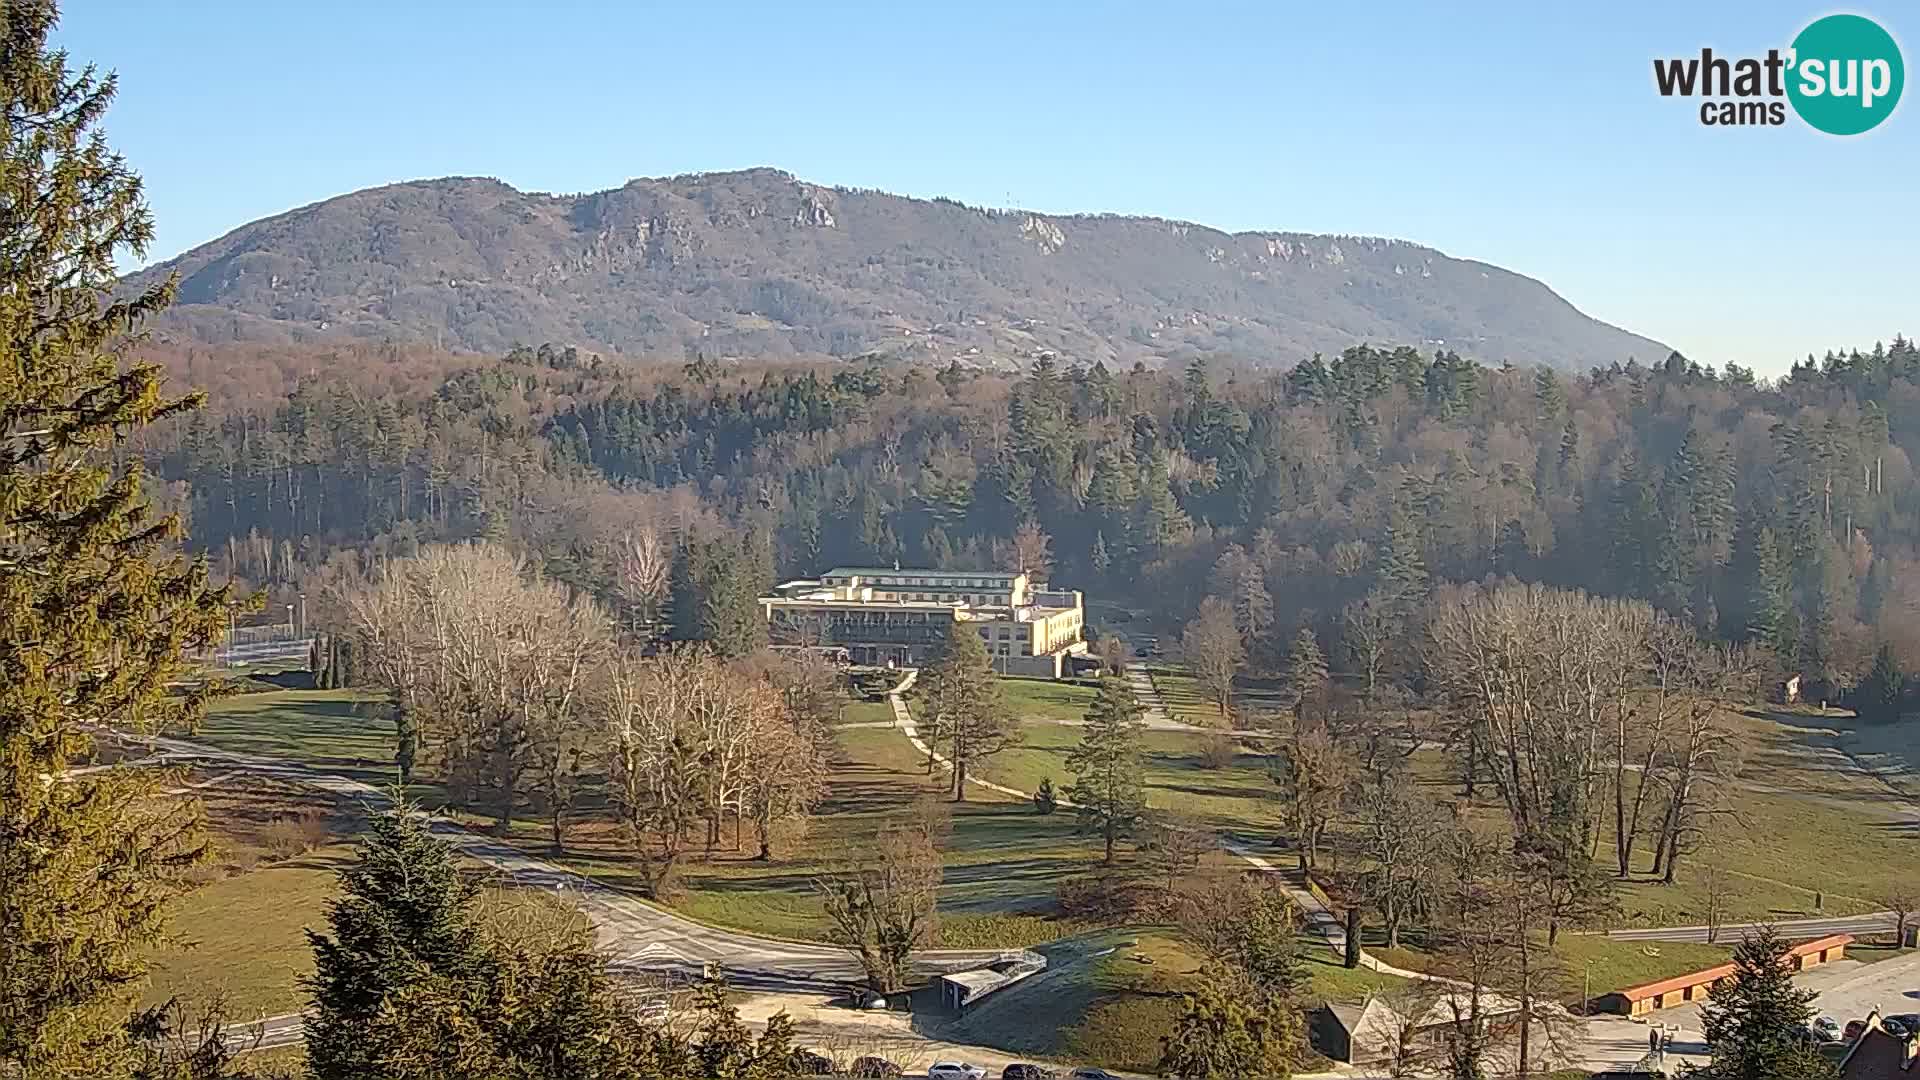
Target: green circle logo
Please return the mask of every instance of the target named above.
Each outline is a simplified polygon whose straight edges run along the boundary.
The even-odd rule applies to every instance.
[[[1792,107],[1805,122],[1824,133],[1843,136],[1857,135],[1876,127],[1892,113],[1898,102],[1904,85],[1904,67],[1898,47],[1891,35],[1873,20],[1854,14],[1837,14],[1820,18],[1803,29],[1793,41],[1787,90]]]

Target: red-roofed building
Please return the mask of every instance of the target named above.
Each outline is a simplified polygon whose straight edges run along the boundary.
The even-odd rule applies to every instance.
[[[1735,969],[1731,963],[1614,992],[1600,997],[1595,1004],[1598,1010],[1638,1017],[1655,1010],[1707,999],[1714,983],[1732,975]],[[1844,958],[1846,947],[1854,941],[1853,935],[1841,934],[1822,938],[1794,946],[1787,954],[1786,962],[1797,972]]]

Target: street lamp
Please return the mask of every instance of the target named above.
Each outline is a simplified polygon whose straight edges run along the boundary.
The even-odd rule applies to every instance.
[[[292,641],[295,637],[294,626],[294,616],[295,604],[289,603],[285,605],[287,612],[287,616],[288,640]]]
[[[304,636],[308,625],[305,612],[305,594],[302,592],[298,594],[299,610],[298,630],[297,637]]]

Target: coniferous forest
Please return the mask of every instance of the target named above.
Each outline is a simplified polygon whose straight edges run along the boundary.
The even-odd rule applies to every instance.
[[[1054,581],[1181,620],[1208,594],[1265,608],[1252,659],[1276,664],[1300,626],[1329,627],[1344,606],[1373,590],[1508,577],[1646,600],[1712,636],[1767,645],[1785,666],[1842,690],[1867,674],[1882,643],[1904,671],[1920,665],[1920,575],[1903,572],[1920,542],[1920,501],[1910,451],[1920,436],[1920,348],[1901,339],[1802,361],[1776,381],[1734,365],[1718,372],[1673,355],[1651,368],[1632,361],[1571,377],[1543,367],[1486,369],[1450,353],[1361,346],[1281,367],[1198,362],[1179,370],[1113,370],[1042,356],[1019,378],[952,367],[624,362],[548,345],[495,357],[458,357],[386,346],[300,351],[153,348],[181,379],[211,384],[210,407],[156,428],[135,444],[219,567],[268,590],[300,588],[336,562],[446,539],[507,538],[538,552],[552,576],[616,600],[619,538],[642,528],[704,553],[702,582],[743,597],[775,579],[844,564],[987,566],[1010,558],[1023,525],[1045,534]]]

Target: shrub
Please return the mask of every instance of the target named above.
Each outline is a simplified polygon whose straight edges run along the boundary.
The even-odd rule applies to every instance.
[[[331,831],[324,813],[313,807],[279,815],[265,826],[261,835],[261,845],[272,860],[281,861],[300,856],[325,845],[331,837]]]
[[[1217,770],[1233,765],[1238,755],[1238,744],[1233,738],[1217,735],[1207,738],[1200,752],[1200,762],[1204,767]]]
[[[1070,878],[1056,888],[1056,904],[1062,916],[1111,925],[1125,924],[1149,908],[1153,900],[1150,889],[1137,881],[1109,873]]]

